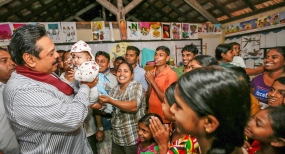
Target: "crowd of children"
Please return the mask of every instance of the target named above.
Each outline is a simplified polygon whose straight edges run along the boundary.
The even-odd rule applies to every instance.
[[[81,86],[90,90],[88,94],[81,93],[81,97],[88,96],[88,106],[82,107],[89,109],[83,124],[88,142],[94,154],[100,154],[192,154],[285,154],[285,123],[284,119],[285,113],[285,79],[284,75],[285,55],[285,49],[278,47],[269,50],[264,59],[264,65],[255,69],[247,68],[240,54],[240,45],[234,42],[229,44],[219,44],[216,48],[214,57],[206,55],[198,55],[198,50],[194,44],[187,45],[181,50],[183,65],[173,70],[167,64],[170,58],[170,49],[165,46],[157,47],[154,56],[154,70],[144,71],[138,64],[140,51],[137,47],[127,46],[125,57],[117,57],[114,62],[114,68],[110,70],[110,55],[103,51],[98,51],[94,57],[88,44],[83,41],[79,41],[72,46],[71,50],[61,54],[54,63],[60,63],[57,72],[59,76],[53,75],[53,81],[55,76],[70,86],[68,90],[76,96]],[[24,65],[15,70],[23,73]],[[258,75],[250,82],[249,75]],[[20,151],[26,148],[21,147]]]

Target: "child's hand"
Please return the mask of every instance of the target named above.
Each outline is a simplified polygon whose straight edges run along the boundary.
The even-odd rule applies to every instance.
[[[169,129],[170,129],[168,125],[164,126],[163,125],[157,117],[151,117],[150,121],[150,125],[149,126],[152,133],[153,137],[157,143],[158,145],[163,146],[167,146],[167,145],[169,141],[170,132]]]
[[[66,78],[69,82],[71,82],[75,79],[74,78],[75,71],[72,69],[68,71]]]

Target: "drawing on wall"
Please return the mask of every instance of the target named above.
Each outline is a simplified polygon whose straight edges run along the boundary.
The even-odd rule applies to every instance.
[[[255,34],[257,35],[243,36],[242,35],[241,49],[241,56],[244,58],[263,58],[264,56],[263,50],[262,52],[260,49],[260,40],[261,34]]]
[[[139,22],[139,28],[141,35],[141,40],[150,40],[150,23],[148,22]]]
[[[270,16],[265,16],[258,18],[258,25],[257,23],[258,27],[258,28],[262,28],[265,27],[270,26],[270,22],[271,16],[269,15]]]
[[[0,46],[8,45],[12,35],[12,29],[10,24],[8,23],[0,23]]]
[[[214,24],[214,33],[219,34],[221,34],[222,30],[221,29],[221,24]]]
[[[63,33],[61,34],[63,34],[62,39],[63,37],[63,42],[77,42],[76,23],[74,22],[61,22],[61,28]]]
[[[24,25],[26,25],[26,23],[12,23],[13,29],[13,31]]]
[[[279,13],[275,13],[274,15],[273,13],[271,20],[270,18],[270,23],[271,25],[275,25],[279,24]]]
[[[124,20],[120,20],[119,26],[121,34],[121,38],[122,40],[126,40],[127,38],[127,28],[126,21]]]
[[[189,32],[190,28],[188,23],[182,23],[182,39],[189,39],[190,37],[190,33]]]
[[[62,32],[60,28],[60,24],[59,22],[55,22],[53,23],[46,23],[46,30],[47,34],[54,43],[61,43],[63,42],[61,36],[62,38]]]
[[[198,25],[196,24],[191,24],[189,25],[190,29],[190,39],[198,39]]]
[[[127,36],[128,40],[139,40],[140,38],[139,32],[138,29],[138,23],[136,22],[129,22],[128,20],[127,25]]]
[[[256,19],[248,20],[250,21],[241,22],[240,25],[242,31],[247,30],[253,29],[257,28],[257,17]]]
[[[104,40],[105,26],[104,21],[97,21],[95,22],[91,22],[91,26],[92,38],[93,41],[102,41]]]
[[[150,34],[150,39],[155,40],[160,40],[162,38],[161,35],[161,23],[159,22],[151,22],[150,25],[150,32],[151,36]]]
[[[113,47],[112,47],[110,55],[111,63],[112,65],[114,62],[116,57],[117,58],[118,56],[122,56],[124,57],[125,55],[127,46],[131,46],[132,45],[126,42],[121,42],[117,44]]]
[[[163,39],[166,40],[170,40],[171,39],[170,34],[170,23],[162,23],[163,35]]]
[[[45,23],[35,22],[28,22],[27,24],[35,25],[39,25],[45,28]]]
[[[282,11],[279,15],[279,23],[281,24],[285,24],[285,10],[283,13]]]
[[[240,23],[235,23],[237,24],[230,25],[226,27],[226,34],[240,32],[241,30]]]
[[[181,37],[181,23],[171,23],[171,38],[174,39],[180,39]]]

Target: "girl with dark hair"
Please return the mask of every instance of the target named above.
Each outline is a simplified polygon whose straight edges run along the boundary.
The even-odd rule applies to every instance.
[[[196,69],[185,74],[178,80],[178,83],[175,89],[175,103],[171,106],[170,111],[174,114],[175,124],[178,132],[191,135],[196,137],[200,145],[201,153],[208,154],[229,154],[234,151],[236,153],[242,153],[241,148],[235,148],[238,147],[242,147],[245,138],[244,134],[244,130],[250,115],[250,92],[247,83],[242,76],[238,75],[235,71],[228,69],[219,67],[215,67],[207,67]]]
[[[273,48],[268,51],[264,60],[264,69],[267,71],[263,74],[261,74],[252,79],[251,85],[253,94],[259,101],[263,105],[262,108],[264,108],[268,106],[268,93],[270,90],[270,86],[273,84],[274,80],[284,75],[285,75],[284,67],[285,61],[284,56],[285,58],[285,52],[284,48]]]
[[[250,138],[255,140],[252,145],[251,148],[248,148],[248,154],[284,154],[285,152],[285,123],[284,119],[285,115],[285,108],[284,106],[280,106],[278,107],[269,107],[265,109],[260,111],[249,121],[247,126],[245,130],[245,134]]]
[[[219,61],[219,65],[223,67],[236,67],[235,65],[228,63],[231,62],[232,62],[234,57],[233,51],[231,45],[227,44],[220,44],[216,47],[215,54],[215,58]]]
[[[285,77],[282,77],[275,79],[271,87],[269,92],[268,93],[268,105],[271,106],[276,106],[285,105],[284,103],[285,89]]]
[[[197,55],[199,56],[195,56],[189,63],[186,71],[185,72],[191,71],[191,70],[202,67],[207,66],[215,65],[219,65],[218,61],[214,57],[207,55]]]
[[[136,153],[141,154],[154,154],[159,153],[159,148],[153,137],[152,133],[150,129],[150,121],[151,117],[157,117],[162,124],[162,120],[160,116],[154,113],[150,113],[145,115],[138,121],[138,152]]]
[[[170,126],[170,131],[165,129],[162,124],[158,119],[153,118],[150,122],[150,127],[154,138],[158,144],[160,151],[160,153],[175,154],[185,154],[187,153],[196,154],[200,153],[199,146],[199,145],[196,138],[189,135],[178,132],[174,123],[174,119],[173,115],[170,111],[170,107],[174,104],[175,100],[174,96],[174,92],[177,82],[174,82],[167,88],[165,92],[165,96],[164,100],[162,104],[162,107],[164,118],[172,122]],[[155,125],[162,128],[158,130],[155,127]]]

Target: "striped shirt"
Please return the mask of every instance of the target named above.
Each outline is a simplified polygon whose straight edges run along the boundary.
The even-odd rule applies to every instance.
[[[78,91],[77,96],[68,96],[63,93],[53,86],[44,82],[40,82],[18,74],[14,72],[5,87],[3,95],[8,118],[10,119],[13,128],[20,145],[20,153],[27,153],[31,154],[35,153],[56,154],[91,154],[93,153],[87,140],[85,131],[82,126],[82,124],[88,112],[89,101],[88,97],[90,89],[87,85],[82,85]]]
[[[137,143],[138,133],[138,121],[141,117],[145,115],[146,108],[145,97],[145,92],[143,86],[137,81],[131,81],[128,85],[125,91],[126,92],[120,93],[120,85],[115,86],[117,87],[112,88],[109,94],[112,97],[118,100],[123,101],[129,101],[136,100],[137,106],[137,111],[135,112],[125,112],[116,107],[115,108],[112,115],[112,135],[113,141],[117,144],[121,146],[127,146],[136,145]]]

